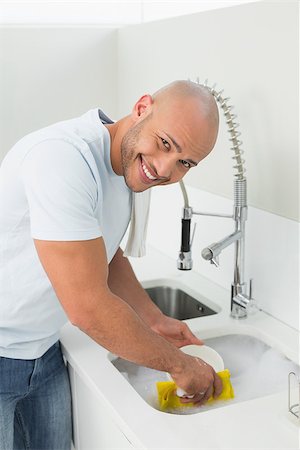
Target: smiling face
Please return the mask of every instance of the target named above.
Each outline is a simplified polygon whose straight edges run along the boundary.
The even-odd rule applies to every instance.
[[[112,167],[117,175],[123,175],[128,186],[133,192],[141,192],[153,186],[171,184],[179,181],[188,171],[194,167],[209,154],[215,143],[218,130],[218,109],[212,95],[206,90],[191,82],[179,81],[171,84],[162,89],[152,96],[148,95],[142,96],[135,105],[131,114],[118,122],[107,126],[110,131],[112,141],[111,152]]]
[[[123,175],[129,188],[136,192],[142,192],[150,187],[178,182],[189,170],[197,165],[212,149],[216,140],[217,128],[202,110],[200,104],[191,98],[186,101],[174,100],[167,104],[155,105],[150,96],[143,96],[141,100],[146,103],[136,123],[128,129],[121,142],[121,152]]]

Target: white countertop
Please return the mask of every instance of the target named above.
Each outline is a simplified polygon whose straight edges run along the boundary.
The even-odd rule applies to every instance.
[[[233,449],[299,449],[299,421],[288,410],[288,390],[279,393],[214,409],[191,415],[179,415],[163,413],[151,407],[135,390],[112,364],[109,359],[109,352],[100,346],[71,324],[67,324],[62,331],[61,340],[65,356],[86,383],[107,406],[107,412],[136,449]],[[248,334],[258,338],[299,364],[298,344],[299,336],[296,330],[260,311],[251,317],[239,321],[230,318],[230,292],[192,271],[184,272],[176,270],[176,262],[153,249],[149,248],[146,258],[130,260],[140,281],[150,285],[152,281],[165,279],[184,284],[191,290],[211,299],[220,311],[215,315],[193,319],[186,321],[197,336],[203,339],[233,333]]]

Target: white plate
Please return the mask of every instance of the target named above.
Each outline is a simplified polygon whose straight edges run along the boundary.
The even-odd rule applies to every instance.
[[[205,345],[188,345],[181,348],[183,352],[192,356],[200,358],[208,364],[211,365],[216,372],[223,371],[224,369],[224,362],[220,354],[210,347]]]

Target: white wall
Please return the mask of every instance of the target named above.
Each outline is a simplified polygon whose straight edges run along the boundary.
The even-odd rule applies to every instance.
[[[15,142],[29,132],[58,121],[74,117],[84,113],[89,109],[99,106],[114,118],[116,113],[117,89],[117,33],[115,29],[106,29],[87,27],[21,27],[0,27],[0,161]]]
[[[16,1],[12,0],[6,1],[0,0],[0,23],[5,24],[31,24],[35,23],[42,24],[98,24],[103,27],[105,25],[116,27],[134,23],[140,23],[202,11],[223,7],[229,7],[236,4],[247,3],[258,0],[241,0],[237,1],[229,0],[195,0],[191,1],[179,0],[130,0],[109,1],[101,0],[86,1],[70,0],[36,0],[32,1],[24,0],[20,0]]]
[[[152,93],[163,85],[175,79],[196,79],[197,75],[203,83],[207,77],[211,85],[216,81],[218,89],[224,88],[226,96],[231,97],[241,130],[246,163],[249,190],[248,195],[250,205],[298,221],[299,197],[298,171],[299,167],[298,142],[298,52],[298,2],[258,2],[145,24],[126,27],[119,29],[119,80],[118,115],[126,114],[136,100],[146,92]],[[214,152],[185,178],[189,185],[231,198],[232,194],[232,165],[228,135],[222,119],[219,137]]]

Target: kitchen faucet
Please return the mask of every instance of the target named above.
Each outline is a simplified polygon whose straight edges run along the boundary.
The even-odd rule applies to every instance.
[[[234,232],[223,239],[204,248],[201,254],[203,258],[218,267],[219,265],[219,255],[225,248],[234,243],[235,247],[233,283],[231,285],[231,316],[238,319],[247,317],[247,311],[255,311],[256,307],[255,301],[252,297],[252,279],[250,280],[248,294],[246,291],[247,287],[244,278],[245,252],[245,223],[247,219],[247,184],[245,174],[244,161],[241,156],[244,152],[239,148],[242,143],[239,139],[241,133],[235,129],[240,125],[234,122],[237,116],[231,113],[233,107],[227,104],[229,98],[222,98],[223,91],[217,92],[215,86],[209,87],[206,80],[204,85],[211,93],[223,111],[226,121],[234,154],[232,158],[236,161],[234,169],[238,172],[234,174],[234,199],[233,214],[222,214],[196,211],[189,205],[188,196],[183,181],[179,181],[184,199],[184,205],[182,219],[181,246],[177,266],[178,270],[191,270],[193,263],[192,259],[191,248],[195,231],[195,226],[191,239],[190,232],[192,215],[212,216],[216,217],[229,218],[233,219],[235,223]],[[198,78],[196,83],[200,84]]]

